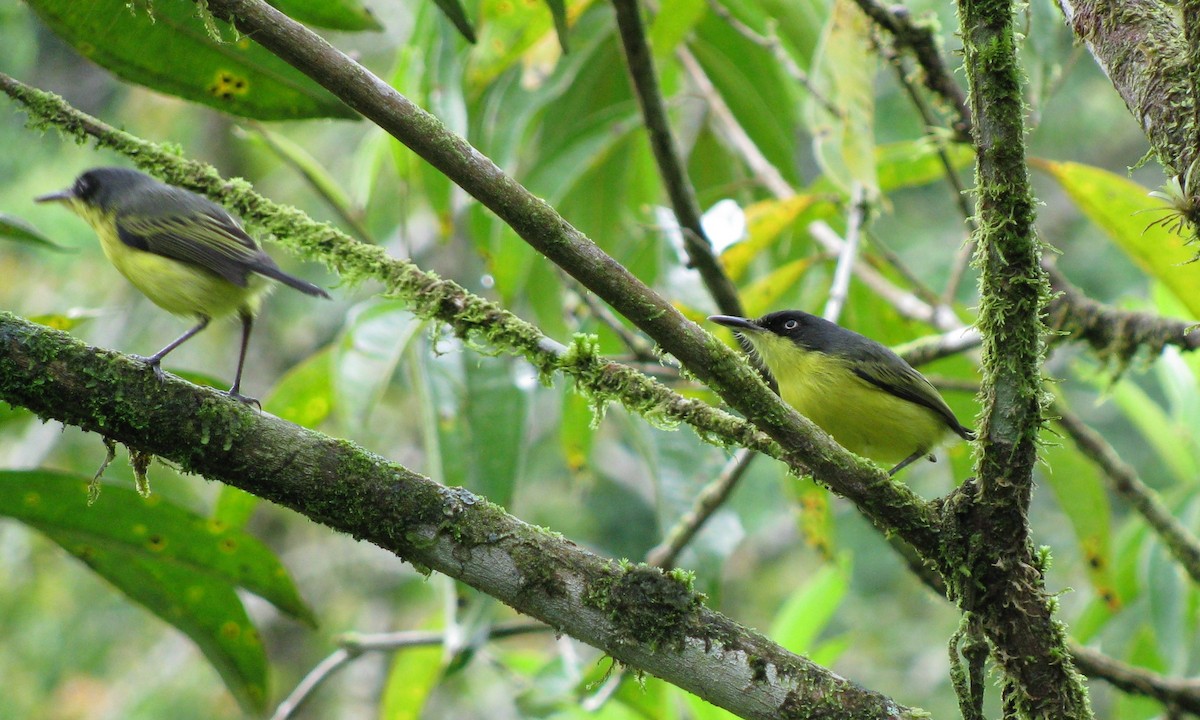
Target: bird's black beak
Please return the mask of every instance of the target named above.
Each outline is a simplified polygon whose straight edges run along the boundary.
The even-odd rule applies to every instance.
[[[735,331],[750,332],[760,332],[764,329],[751,320],[742,317],[723,315],[715,315],[707,317],[709,321],[734,329]]]
[[[74,195],[71,189],[66,189],[33,198],[38,203],[55,202],[66,202],[74,199]]]

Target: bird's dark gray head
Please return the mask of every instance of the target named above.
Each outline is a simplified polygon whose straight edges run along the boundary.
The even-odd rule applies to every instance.
[[[83,173],[77,178],[70,188],[36,198],[36,202],[65,202],[70,204],[77,203],[105,212],[112,211],[121,198],[127,196],[129,192],[140,187],[157,185],[158,181],[148,175],[132,169],[113,167],[103,167],[89,170]]]
[[[744,334],[753,341],[753,335],[766,333],[785,339],[807,350],[830,354],[834,354],[854,344],[861,336],[824,319],[806,312],[795,310],[786,310],[770,313],[755,320],[730,316],[718,315],[708,318],[714,322],[724,325]]]

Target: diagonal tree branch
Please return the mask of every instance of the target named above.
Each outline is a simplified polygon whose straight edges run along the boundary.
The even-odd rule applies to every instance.
[[[351,444],[260,413],[220,394],[171,377],[163,381],[134,358],[89,347],[67,335],[0,312],[0,399],[48,418],[70,424],[177,463],[182,470],[224,482],[301,513],[315,521],[380,546],[413,563],[452,576],[555,628],[746,718],[777,718],[800,706],[826,717],[907,718],[918,715],[881,694],[865,690],[706,608],[685,574],[603,559],[542,528],[528,525],[465,489],[445,487]]]
[[[781,458],[794,468],[805,468],[840,494],[852,500],[880,528],[902,534],[916,547],[933,555],[939,547],[929,505],[903,484],[889,481],[884,471],[871,463],[855,458],[778,398],[734,351],[682,316],[668,301],[655,293],[570,224],[463,140],[390,86],[301,25],[260,0],[209,0],[207,8],[224,19],[236,18],[236,25],[253,39],[318,82],[416,152],[508,223],[526,242],[592,290],[661,345],[699,379],[710,385],[724,400],[747,417],[784,449]]]
[[[1154,490],[1141,481],[1133,467],[1123,461],[1101,435],[1091,428],[1063,402],[1056,402],[1051,409],[1058,417],[1058,422],[1084,454],[1101,469],[1111,490],[1121,496],[1155,531],[1195,584],[1200,585],[1200,540],[1173,514]]]
[[[1123,99],[1131,114],[1140,124],[1160,162],[1170,175],[1181,176],[1192,164],[1200,150],[1196,145],[1194,107],[1197,100],[1191,96],[1190,74],[1184,37],[1173,6],[1152,0],[1059,0],[1058,4],[1075,34],[1082,40]]]

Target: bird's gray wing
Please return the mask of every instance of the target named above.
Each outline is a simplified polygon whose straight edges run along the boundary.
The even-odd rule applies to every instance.
[[[925,407],[938,414],[955,433],[968,440],[973,439],[974,433],[960,423],[952,411],[938,392],[923,375],[905,363],[898,367],[895,362],[886,362],[881,359],[859,359],[853,369],[858,377],[895,396]]]
[[[275,264],[258,245],[224,209],[193,194],[170,197],[172,207],[179,210],[162,211],[163,199],[143,195],[117,213],[117,232],[120,240],[128,246],[205,269],[238,286],[246,287],[249,273],[276,268]]]

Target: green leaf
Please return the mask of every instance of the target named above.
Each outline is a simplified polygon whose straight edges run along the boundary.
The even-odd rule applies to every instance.
[[[517,384],[515,362],[510,358],[484,358],[464,353],[465,391],[462,408],[469,424],[471,461],[470,466],[473,477],[472,487],[493,502],[506,506],[510,504],[526,453],[526,419],[528,414],[529,394]]]
[[[813,138],[816,158],[826,177],[846,194],[857,182],[871,198],[879,192],[879,182],[876,172],[874,136],[874,87],[877,62],[868,19],[851,0],[835,0],[819,46],[810,76],[813,87],[833,108],[812,97],[808,102],[806,120]]]
[[[708,11],[708,4],[703,0],[665,0],[655,15],[649,31],[649,40],[655,62],[661,64],[668,61],[671,55]]]
[[[844,560],[834,564],[825,565],[790,596],[776,615],[769,636],[784,647],[793,652],[803,654],[810,652],[818,636],[832,618],[848,590],[850,570],[849,562]]]
[[[546,0],[546,3],[551,13],[556,34],[562,54],[566,54],[569,50],[567,12],[566,14],[565,0]]]
[[[333,350],[333,408],[338,417],[352,428],[363,428],[391,381],[393,373],[406,346],[416,335],[424,323],[409,312],[404,302],[391,300],[365,302],[351,311],[346,329]]]
[[[1053,492],[1062,511],[1070,521],[1084,561],[1089,580],[1098,595],[1106,600],[1110,613],[1119,610],[1122,601],[1118,594],[1113,573],[1113,556],[1111,544],[1111,510],[1105,485],[1096,466],[1084,458],[1078,450],[1059,444],[1048,444],[1041,450],[1046,470],[1042,475],[1043,481]],[[1057,402],[1065,402],[1060,396]]]
[[[73,46],[80,54],[130,82],[210,106],[232,114],[264,120],[301,119],[323,117],[358,119],[357,113],[290,65],[244,36],[230,42],[217,42],[212,35],[218,31],[198,16],[197,4],[188,2],[149,2],[145,0],[29,0],[28,4],[53,32]]]
[[[1163,660],[1150,629],[1143,626],[1134,635],[1127,646],[1125,661],[1134,667],[1155,673],[1168,673],[1169,669]],[[1113,712],[1111,716],[1123,720],[1147,720],[1169,716],[1160,702],[1152,698],[1135,694],[1119,693],[1114,700]]]
[[[380,717],[390,720],[419,720],[422,716],[422,710],[429,695],[438,684],[442,676],[444,648],[440,645],[401,648],[394,655],[380,702]]]
[[[0,213],[0,236],[18,242],[48,249],[58,252],[73,252],[73,250],[57,244],[50,240],[39,232],[33,225],[22,219],[5,213]]]
[[[1191,428],[1180,426],[1148,393],[1133,382],[1123,381],[1113,386],[1110,391],[1113,398],[1150,448],[1154,450],[1178,482],[1188,484],[1200,473],[1200,459],[1196,457],[1195,439]]]
[[[80,539],[71,532],[43,529],[45,534],[129,597],[191,638],[218,672],[241,706],[249,712],[260,713],[266,709],[267,693],[267,660],[258,632],[249,619],[233,586],[216,579],[197,574],[190,568],[149,560],[144,557],[98,547]],[[106,495],[114,489],[106,488]]]
[[[374,16],[371,11],[356,0],[271,0],[272,5],[297,21],[314,26],[343,31],[383,30],[383,26]]]
[[[1195,254],[1186,247],[1181,239],[1156,222],[1165,218],[1171,210],[1163,201],[1150,197],[1146,188],[1124,177],[1093,166],[1069,162],[1063,163],[1032,159],[1030,165],[1046,172],[1059,183],[1079,209],[1096,225],[1105,232],[1109,239],[1145,272],[1160,280],[1183,302],[1193,317],[1200,316],[1200,283],[1196,283],[1197,267],[1189,263]]]
[[[263,410],[303,427],[314,428],[321,424],[333,411],[333,373],[334,351],[332,346],[328,346],[313,354],[284,374],[263,402]]]
[[[563,391],[561,415],[559,425],[559,439],[563,458],[569,470],[582,473],[588,467],[595,438],[596,432],[592,425],[594,418],[591,402],[576,390]]]
[[[469,94],[477,94],[493,82],[496,78],[523,58],[529,59],[535,52],[543,55],[536,63],[541,65],[552,64],[561,53],[561,44],[548,36],[556,24],[552,14],[537,3],[506,0],[483,0],[480,4],[480,39],[471,50],[466,79]],[[580,13],[594,0],[580,0],[571,8],[574,14]],[[545,44],[548,39],[553,45]]]
[[[885,192],[906,188],[917,187],[944,179],[946,175],[946,169],[938,150],[943,150],[953,169],[961,169],[970,165],[974,159],[974,150],[969,144],[945,142],[940,144],[929,137],[880,145],[876,149],[876,165],[880,189]]]
[[[434,0],[435,4],[469,43],[476,44],[477,38],[473,27],[461,2],[457,0]]]
[[[301,145],[283,134],[274,132],[260,124],[254,124],[252,130],[243,132],[241,136],[276,156],[299,171],[306,181],[336,210],[344,216],[353,215],[356,211],[352,202],[337,180],[332,177],[322,164]]]
[[[264,598],[284,612],[313,626],[316,619],[299,595],[286,570],[271,551],[256,538],[194,514],[157,496],[146,500],[129,488],[106,484],[96,507],[87,507],[88,478],[66,473],[39,471],[0,471],[0,515],[10,516],[40,530],[132,599],[191,637],[219,671],[232,692],[247,709],[260,712],[266,705],[266,658],[256,630],[249,621],[235,589],[239,586]]]
[[[73,309],[64,314],[47,314],[31,316],[27,318],[32,322],[63,331],[69,331],[101,315],[101,311],[80,309]]]
[[[820,257],[814,255],[787,263],[771,271],[744,288],[741,294],[746,312],[752,317],[757,317],[777,308],[781,298],[795,289],[804,275]]]

